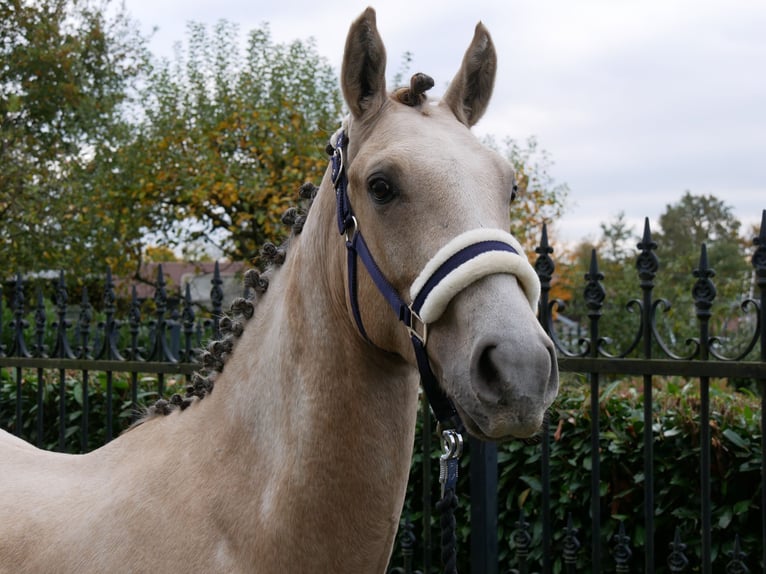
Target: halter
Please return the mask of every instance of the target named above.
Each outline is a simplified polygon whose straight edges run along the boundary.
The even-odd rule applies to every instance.
[[[348,141],[344,125],[331,137],[330,144],[332,151],[331,174],[336,193],[338,232],[345,237],[347,250],[347,267],[350,303],[354,320],[361,335],[372,344],[362,323],[357,294],[357,259],[361,260],[373,281],[398,318],[408,330],[413,346],[423,388],[436,419],[445,426],[459,419],[455,408],[440,386],[431,368],[426,349],[429,325],[439,319],[453,297],[474,282],[485,276],[500,273],[514,274],[520,282],[532,309],[536,311],[541,286],[536,273],[525,257],[517,240],[507,232],[497,229],[473,229],[458,235],[441,248],[427,263],[410,288],[410,304],[405,303],[397,291],[386,278],[376,263],[365,241],[349,200],[345,158]]]

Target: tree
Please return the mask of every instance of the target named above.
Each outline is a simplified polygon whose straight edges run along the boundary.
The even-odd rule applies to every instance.
[[[598,248],[599,253],[608,260],[617,263],[623,263],[629,260],[635,253],[635,245],[637,242],[637,237],[634,229],[627,224],[624,211],[619,211],[613,221],[606,223],[600,223],[601,237]]]
[[[719,273],[726,276],[737,275],[747,271],[743,265],[745,255],[741,249],[742,243],[739,236],[741,224],[733,214],[732,207],[711,195],[693,195],[687,190],[677,204],[668,204],[665,211],[659,218],[660,230],[655,234],[658,245],[657,253],[661,260],[669,262],[669,268],[674,273],[683,273],[695,267],[699,260],[701,244],[706,243],[710,259],[710,265]]]
[[[2,136],[0,147],[0,250],[6,269],[12,272],[34,269],[103,267],[103,261],[110,249],[96,237],[102,203],[96,195],[92,173],[95,167],[107,164],[129,133],[124,116],[133,81],[139,77],[147,61],[145,41],[121,9],[107,18],[108,2],[96,4],[87,0],[40,0],[32,3],[19,0],[0,0],[0,132]]]
[[[691,350],[685,341],[699,336],[692,290],[696,279],[692,272],[699,267],[701,243],[706,243],[709,266],[717,272],[713,280],[716,290],[711,327],[711,334],[724,335],[727,326],[738,325],[739,305],[748,294],[751,270],[747,263],[748,252],[745,241],[739,237],[740,222],[734,217],[731,208],[713,196],[696,196],[687,191],[677,204],[668,204],[659,219],[659,228],[652,229],[652,239],[657,245],[655,252],[659,261],[659,268],[654,281],[653,300],[666,299],[671,306],[660,305],[656,312],[657,326],[660,334],[677,354],[688,354]],[[596,250],[599,271],[604,274],[603,286],[606,292],[600,325],[600,334],[613,339],[608,351],[616,353],[627,349],[637,332],[639,318],[626,310],[629,301],[641,298],[640,281],[635,267],[638,251],[634,248],[640,240],[639,236],[625,224],[624,216],[621,212],[613,221],[601,224],[602,235],[595,245],[584,243],[577,248],[571,264],[558,265],[557,269],[574,288],[566,297],[568,305],[564,313],[585,325],[587,321],[587,311],[583,295],[583,276],[588,270],[591,251]],[[739,345],[735,337],[728,336],[733,347]]]
[[[147,206],[147,225],[170,245],[193,244],[203,240],[215,245],[227,256],[241,261],[254,258],[264,241],[278,242],[283,235],[282,212],[295,203],[299,186],[307,180],[319,182],[327,166],[326,143],[340,121],[341,101],[333,68],[318,54],[313,41],[296,41],[287,45],[273,43],[267,26],[250,32],[243,54],[236,25],[222,20],[210,34],[203,24],[189,24],[186,49],[178,51],[174,62],[159,65],[144,91],[145,117],[135,143],[121,151],[122,171],[130,171],[135,177],[120,193],[132,197],[137,205]]]
[[[486,137],[484,143],[507,159],[513,166],[516,173],[517,193],[516,198],[511,204],[510,212],[512,225],[511,231],[524,247],[527,253],[533,253],[541,238],[543,223],[547,224],[549,228],[563,214],[569,189],[566,184],[556,182],[550,173],[553,163],[548,152],[540,148],[536,138],[530,137],[523,144],[511,138],[505,138],[500,146],[493,137]]]
[[[668,204],[659,221],[660,229],[655,235],[661,271],[658,275],[657,295],[668,299],[673,305],[662,321],[668,332],[680,332],[692,337],[697,336],[696,328],[694,300],[692,289],[695,279],[692,272],[699,267],[702,243],[706,245],[708,264],[717,274],[712,278],[716,291],[714,302],[711,333],[722,334],[727,325],[737,324],[737,317],[740,313],[739,305],[748,293],[752,269],[748,264],[748,252],[745,248],[746,243],[739,235],[741,224],[734,215],[731,207],[712,195],[693,195],[687,190],[677,204]],[[684,339],[679,339],[680,346]]]

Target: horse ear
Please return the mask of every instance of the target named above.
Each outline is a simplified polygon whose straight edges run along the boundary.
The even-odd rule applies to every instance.
[[[477,123],[486,110],[493,91],[497,64],[497,57],[493,42],[487,29],[480,21],[476,26],[473,39],[465,54],[460,69],[450,85],[442,101],[449,106],[459,121],[469,127]]]
[[[368,8],[351,25],[346,41],[341,74],[343,95],[353,116],[358,118],[368,113],[377,111],[383,104],[386,98],[385,76],[386,58],[385,48],[376,26],[376,17],[374,9]]]

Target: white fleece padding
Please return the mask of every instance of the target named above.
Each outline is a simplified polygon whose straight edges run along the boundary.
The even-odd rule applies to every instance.
[[[540,291],[539,277],[524,255],[521,245],[511,234],[498,229],[473,229],[454,238],[437,252],[414,281],[410,289],[410,295],[413,301],[435,271],[453,255],[469,245],[486,241],[499,241],[511,246],[519,253],[517,254],[506,251],[487,251],[467,261],[452,271],[429,293],[420,310],[420,318],[427,324],[436,321],[443,313],[450,301],[460,292],[474,282],[488,275],[500,273],[512,274],[517,278],[524,291],[532,310],[536,312]]]

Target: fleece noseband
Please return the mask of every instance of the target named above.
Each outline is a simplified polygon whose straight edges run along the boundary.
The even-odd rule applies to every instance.
[[[439,319],[454,296],[474,282],[485,276],[500,273],[512,274],[517,277],[533,310],[536,310],[540,289],[539,279],[524,255],[518,241],[507,232],[497,229],[473,229],[458,235],[437,251],[411,285],[409,295],[411,303],[407,304],[386,278],[371,255],[352,210],[348,194],[348,182],[345,163],[347,139],[343,127],[331,138],[332,156],[332,179],[336,193],[338,231],[346,237],[349,296],[352,313],[358,329],[365,339],[370,340],[362,323],[357,294],[357,260],[361,260],[370,276],[399,319],[409,331],[423,387],[435,416],[443,424],[458,417],[454,407],[440,386],[430,366],[426,348],[429,325]]]

